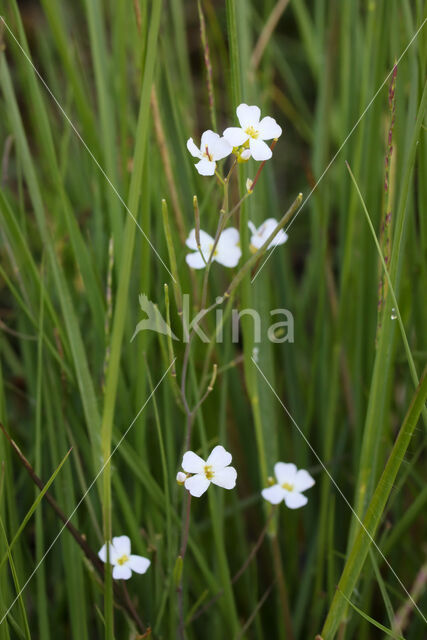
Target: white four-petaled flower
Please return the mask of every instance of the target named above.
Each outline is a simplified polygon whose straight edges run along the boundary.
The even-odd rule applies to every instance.
[[[240,236],[237,229],[231,227],[224,230],[219,237],[212,260],[231,268],[236,266],[241,256],[240,241]],[[186,241],[187,247],[195,251],[196,253],[186,254],[186,262],[191,268],[198,269],[204,268],[210,256],[214,243],[214,239],[204,231],[200,230],[200,252],[197,246],[195,229],[192,229]]]
[[[109,545],[109,562],[113,567],[112,577],[115,579],[121,579],[126,580],[130,578],[133,571],[140,574],[144,574],[147,570],[151,563],[149,559],[142,556],[131,554],[131,544],[128,536],[124,536],[113,537],[112,542],[103,545],[97,556],[105,563],[107,562],[107,544]]]
[[[257,229],[251,221],[248,222],[249,229],[251,230],[252,234],[250,241],[250,245],[252,249],[257,250],[261,247],[278,225],[278,221],[274,218],[267,218]],[[281,229],[273,239],[268,246],[268,250],[273,247],[284,244],[288,240],[288,235]]]
[[[233,467],[229,466],[232,460],[232,455],[225,450],[223,446],[217,445],[212,451],[206,461],[190,450],[184,454],[182,462],[182,467],[187,473],[194,474],[185,480],[185,487],[193,497],[199,497],[206,491],[211,483],[213,483],[225,489],[232,489],[236,486],[237,470]]]
[[[249,142],[249,147],[252,157],[258,161],[264,161],[272,157],[272,152],[270,148],[264,141],[279,138],[283,130],[272,117],[267,116],[260,120],[261,113],[258,106],[250,106],[243,103],[238,106],[236,112],[241,127],[230,127],[225,130],[223,134],[225,139],[229,142],[232,147],[239,147]]]
[[[191,137],[187,142],[187,148],[192,156],[200,160],[195,166],[200,175],[207,176],[211,176],[215,174],[216,166],[216,162],[226,157],[232,152],[232,148],[226,139],[222,137],[210,130],[206,130],[201,137],[201,145],[199,150]]]
[[[268,501],[273,504],[278,504],[283,500],[288,508],[295,509],[302,507],[308,502],[307,498],[302,492],[313,486],[316,483],[309,473],[305,469],[297,470],[296,464],[279,462],[275,464],[274,470],[277,481],[274,485],[262,490],[262,496]]]

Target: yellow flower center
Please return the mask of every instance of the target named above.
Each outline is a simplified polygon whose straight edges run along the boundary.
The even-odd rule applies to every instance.
[[[210,162],[213,159],[211,154],[209,152],[208,147],[206,144],[205,151],[203,154],[203,157],[207,158]]]
[[[255,130],[253,126],[250,126],[245,129],[245,133],[251,137],[252,138],[257,139],[259,135],[259,131]]]
[[[214,474],[213,469],[211,465],[205,465],[204,470],[205,475],[208,480],[211,480],[214,476]]]
[[[121,566],[125,564],[129,561],[129,557],[125,554],[124,554],[117,560],[117,564]]]
[[[214,245],[212,244],[210,244],[208,248],[209,252],[209,257],[211,253]],[[214,257],[218,255],[218,251],[216,248],[213,255]]]
[[[286,482],[285,482],[280,486],[285,489],[291,492],[294,488],[294,485],[290,484]]]

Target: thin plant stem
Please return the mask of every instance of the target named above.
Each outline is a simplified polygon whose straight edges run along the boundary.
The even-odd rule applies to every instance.
[[[187,492],[187,499],[184,508],[183,526],[182,533],[180,551],[180,557],[183,564],[184,562],[187,548],[189,531],[191,508],[191,496],[190,492]],[[184,602],[183,604],[183,573],[181,569],[181,574],[179,584],[177,588],[178,596],[179,622],[179,635],[181,640],[185,640]]]
[[[231,585],[238,581],[240,577],[244,574],[249,565],[259,550],[268,531],[272,519],[276,509],[274,506],[271,510],[266,522],[255,544],[251,550],[248,556],[240,568],[236,573],[231,580]],[[222,589],[210,599],[206,604],[197,611],[194,614],[187,623],[188,624],[192,622],[198,618],[209,609],[212,605],[216,603],[220,597],[224,594],[224,590]]]
[[[283,571],[283,567],[279,543],[277,535],[274,535],[271,540],[273,555],[273,564],[279,588],[279,596],[281,604],[283,617],[286,633],[287,640],[294,640],[289,604],[288,594]]]

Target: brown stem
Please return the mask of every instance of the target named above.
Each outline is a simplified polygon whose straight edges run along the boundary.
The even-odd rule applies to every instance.
[[[141,11],[140,9],[138,0],[133,0],[134,10],[135,11],[136,23],[139,35],[141,35],[142,29],[142,24]]]
[[[137,621],[137,624],[144,634],[149,631],[151,631],[150,628],[146,629],[145,626],[139,617],[128,592],[125,581],[121,580],[124,597],[124,601],[126,602],[128,611],[131,611],[134,620]]]

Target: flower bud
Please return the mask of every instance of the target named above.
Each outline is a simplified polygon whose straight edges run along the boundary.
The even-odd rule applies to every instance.
[[[180,470],[177,474],[176,479],[177,483],[182,486],[184,484],[187,477],[187,474],[181,471]]]

